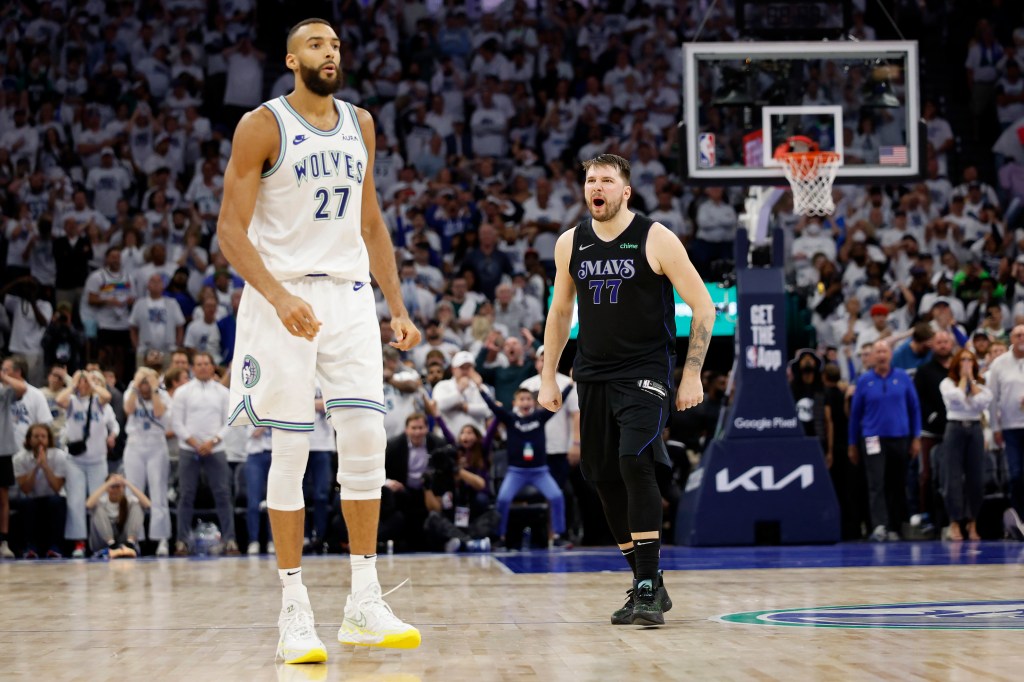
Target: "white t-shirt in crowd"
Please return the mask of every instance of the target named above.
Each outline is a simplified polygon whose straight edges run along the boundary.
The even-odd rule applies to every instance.
[[[208,323],[203,320],[194,320],[189,325],[185,334],[184,343],[185,347],[210,353],[214,359],[216,365],[221,363],[220,338],[220,331],[216,323]]]
[[[138,329],[139,339],[137,351],[142,352],[154,349],[166,352],[175,348],[177,328],[185,324],[185,319],[177,300],[164,296],[154,300],[149,296],[136,301],[131,312],[130,325]]]
[[[133,292],[134,288],[130,278],[124,270],[114,273],[104,267],[91,273],[85,282],[85,295],[95,293],[106,299],[114,298],[118,305],[91,306],[93,315],[99,328],[103,329],[123,331],[129,328],[129,318],[134,296]]]
[[[18,496],[25,498],[47,497],[61,493],[52,489],[44,471],[40,468],[35,474],[32,491],[26,495],[17,485]],[[52,473],[59,478],[67,479],[68,455],[62,450],[55,448],[48,448],[46,455],[47,462]],[[33,453],[21,449],[13,458],[14,476],[18,478],[32,472],[36,464],[36,459]]]
[[[31,302],[11,294],[6,294],[4,301],[4,305],[11,319],[11,332],[8,346],[11,353],[28,354],[37,354],[42,352],[42,340],[46,327],[53,315],[53,306],[45,300],[37,300],[35,306],[45,321],[42,325],[37,320]]]

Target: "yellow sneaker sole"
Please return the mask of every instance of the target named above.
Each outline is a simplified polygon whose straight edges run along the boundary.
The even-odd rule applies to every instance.
[[[328,655],[326,649],[312,649],[306,653],[291,659],[284,658],[284,662],[288,664],[321,663],[328,661]]]
[[[339,633],[339,642],[348,645],[379,648],[408,649],[414,649],[419,647],[421,643],[421,634],[416,628],[405,632],[387,635],[386,634],[380,642],[366,642],[344,639],[344,635]],[[369,635],[372,633],[364,632],[360,634]]]

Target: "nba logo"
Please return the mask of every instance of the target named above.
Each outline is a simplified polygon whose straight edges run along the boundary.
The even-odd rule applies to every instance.
[[[747,347],[745,355],[746,367],[752,369],[758,367],[757,360],[757,346],[751,345]]]
[[[700,133],[698,140],[698,166],[702,168],[713,168],[716,164],[715,137],[715,133]]]

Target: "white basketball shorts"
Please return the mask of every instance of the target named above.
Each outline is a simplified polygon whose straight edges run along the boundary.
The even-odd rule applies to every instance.
[[[231,425],[253,425],[287,430],[312,432],[314,425],[315,380],[319,380],[327,409],[347,407],[369,409],[384,414],[382,350],[373,292],[369,283],[335,279],[328,276],[313,275],[300,279],[283,282],[285,289],[309,303],[322,326],[313,341],[294,336],[288,332],[271,304],[251,286],[245,287],[238,310],[235,349],[231,369]]]

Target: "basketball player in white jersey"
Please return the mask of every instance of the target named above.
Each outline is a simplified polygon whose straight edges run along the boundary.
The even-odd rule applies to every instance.
[[[396,348],[407,351],[421,341],[402,301],[392,242],[380,212],[372,173],[376,136],[370,113],[333,98],[341,82],[340,41],[326,20],[308,19],[294,26],[288,34],[286,65],[295,75],[295,90],[246,114],[237,126],[226,174],[217,236],[225,256],[247,282],[238,312],[236,345],[231,372],[232,410],[229,423],[272,427],[272,462],[268,483],[267,500],[283,594],[278,657],[289,663],[326,661],[327,651],[317,636],[300,566],[305,507],[302,488],[314,418],[313,396],[317,379],[337,433],[342,509],[350,536],[352,584],[338,638],[344,644],[412,649],[420,645],[420,631],[397,618],[383,599],[375,568],[377,533],[385,451],[382,357],[373,293],[369,285],[371,271],[390,308]]]

